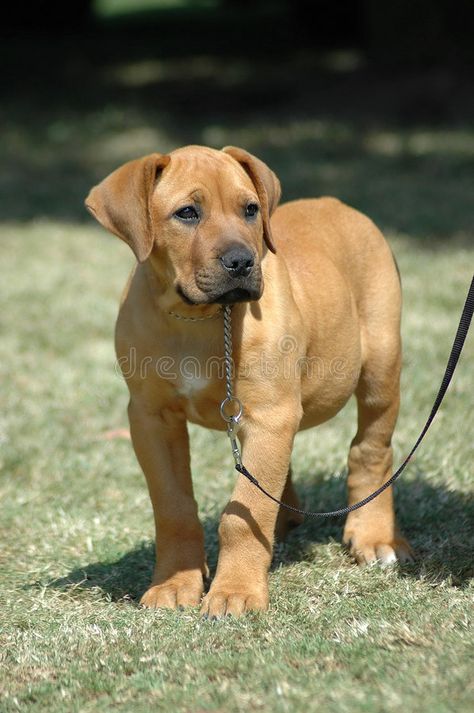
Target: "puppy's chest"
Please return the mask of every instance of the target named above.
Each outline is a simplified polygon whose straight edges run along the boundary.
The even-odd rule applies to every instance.
[[[157,361],[162,365],[159,376],[169,387],[167,391],[175,405],[178,404],[185,413],[188,420],[203,426],[211,428],[221,428],[222,424],[219,415],[219,407],[222,400],[225,396],[225,372],[223,346],[216,340],[211,340],[198,346],[185,339],[176,340],[160,345],[160,355]]]
[[[180,374],[174,384],[176,398],[189,421],[205,427],[219,430],[225,426],[220,417],[219,406],[225,395],[225,385],[223,380],[209,377],[199,371],[195,374],[189,373]]]
[[[209,388],[210,384],[209,379],[203,376],[199,373],[195,374],[179,374],[174,385],[176,391],[179,396],[192,401]]]

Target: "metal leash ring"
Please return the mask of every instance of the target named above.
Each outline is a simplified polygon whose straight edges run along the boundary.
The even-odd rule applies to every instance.
[[[227,396],[221,403],[220,408],[220,412],[221,416],[225,422],[230,423],[232,422],[237,423],[239,422],[243,412],[243,407],[241,401],[237,397],[233,396],[231,397]],[[235,404],[237,410],[236,414],[227,415],[226,411],[226,407],[231,404]]]

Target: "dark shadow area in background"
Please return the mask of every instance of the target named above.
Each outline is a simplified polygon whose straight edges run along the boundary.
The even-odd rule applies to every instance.
[[[466,495],[423,482],[421,473],[419,481],[406,482],[398,488],[396,500],[399,523],[417,552],[418,558],[416,564],[399,567],[399,575],[435,583],[448,582],[451,586],[464,588],[474,576],[474,499],[472,495]],[[102,596],[108,596],[112,601],[129,600],[137,601],[149,584],[154,564],[154,543],[142,543],[113,562],[94,562],[73,570],[65,577],[40,584],[63,590],[73,595],[93,588]],[[314,552],[308,551],[312,544],[340,541],[342,536],[342,519],[319,520],[308,518],[285,542],[276,546],[272,568],[314,558]],[[345,494],[345,484],[342,479],[332,480],[322,477],[314,485],[297,488],[305,508],[329,510],[342,506]],[[217,554],[217,518],[209,518],[203,523],[206,535],[206,546],[211,576],[215,573]]]
[[[189,142],[217,146],[238,142],[267,161],[282,179],[285,200],[303,196],[333,194],[368,213],[383,226],[411,232],[416,238],[445,239],[470,231],[474,222],[472,165],[474,154],[474,97],[472,77],[474,6],[468,1],[378,3],[372,0],[274,2],[226,0],[207,6],[189,1],[185,7],[128,13],[114,20],[95,21],[86,2],[76,1],[65,4],[56,2],[18,3],[8,9],[2,23],[0,53],[4,76],[0,99],[2,171],[0,175],[0,220],[27,220],[44,217],[69,221],[88,221],[82,202],[90,187],[125,160],[152,150],[166,151]]]

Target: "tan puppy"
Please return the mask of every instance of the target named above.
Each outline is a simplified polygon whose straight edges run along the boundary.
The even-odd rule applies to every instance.
[[[221,370],[215,367],[223,356],[222,304],[233,303],[235,390],[245,409],[240,435],[245,465],[274,496],[292,504],[299,502],[291,484],[290,459],[295,432],[328,421],[355,393],[358,406],[358,430],[349,450],[349,504],[363,498],[389,478],[392,465],[391,440],[399,406],[401,292],[393,256],[381,233],[368,218],[333,198],[294,201],[276,209],[280,196],[279,180],[263,162],[239,148],[227,147],[221,151],[191,145],[166,155],[154,154],[123,165],[92,190],[85,204],[99,222],[130,245],[138,260],[124,294],[116,329],[116,351],[130,391],[129,418],[134,449],[147,480],[156,523],[156,565],[151,585],[140,601],[148,607],[172,607],[200,604],[207,570],[202,527],[198,518],[190,470],[187,420],[208,428],[225,430],[218,408],[226,392]],[[202,613],[212,617],[268,607],[268,576],[275,531],[282,535],[296,520],[260,493],[241,475],[219,525],[220,551],[216,576],[202,603]],[[396,528],[391,487],[367,506],[348,515],[343,537],[359,564],[410,559],[410,547]],[[176,317],[205,318],[188,322]]]

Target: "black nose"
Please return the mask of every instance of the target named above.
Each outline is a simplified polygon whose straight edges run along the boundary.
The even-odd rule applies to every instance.
[[[229,272],[232,277],[237,277],[242,276],[247,277],[250,273],[254,265],[254,260],[252,252],[246,248],[241,246],[237,246],[229,249],[224,254],[220,256],[220,260],[224,268]]]

